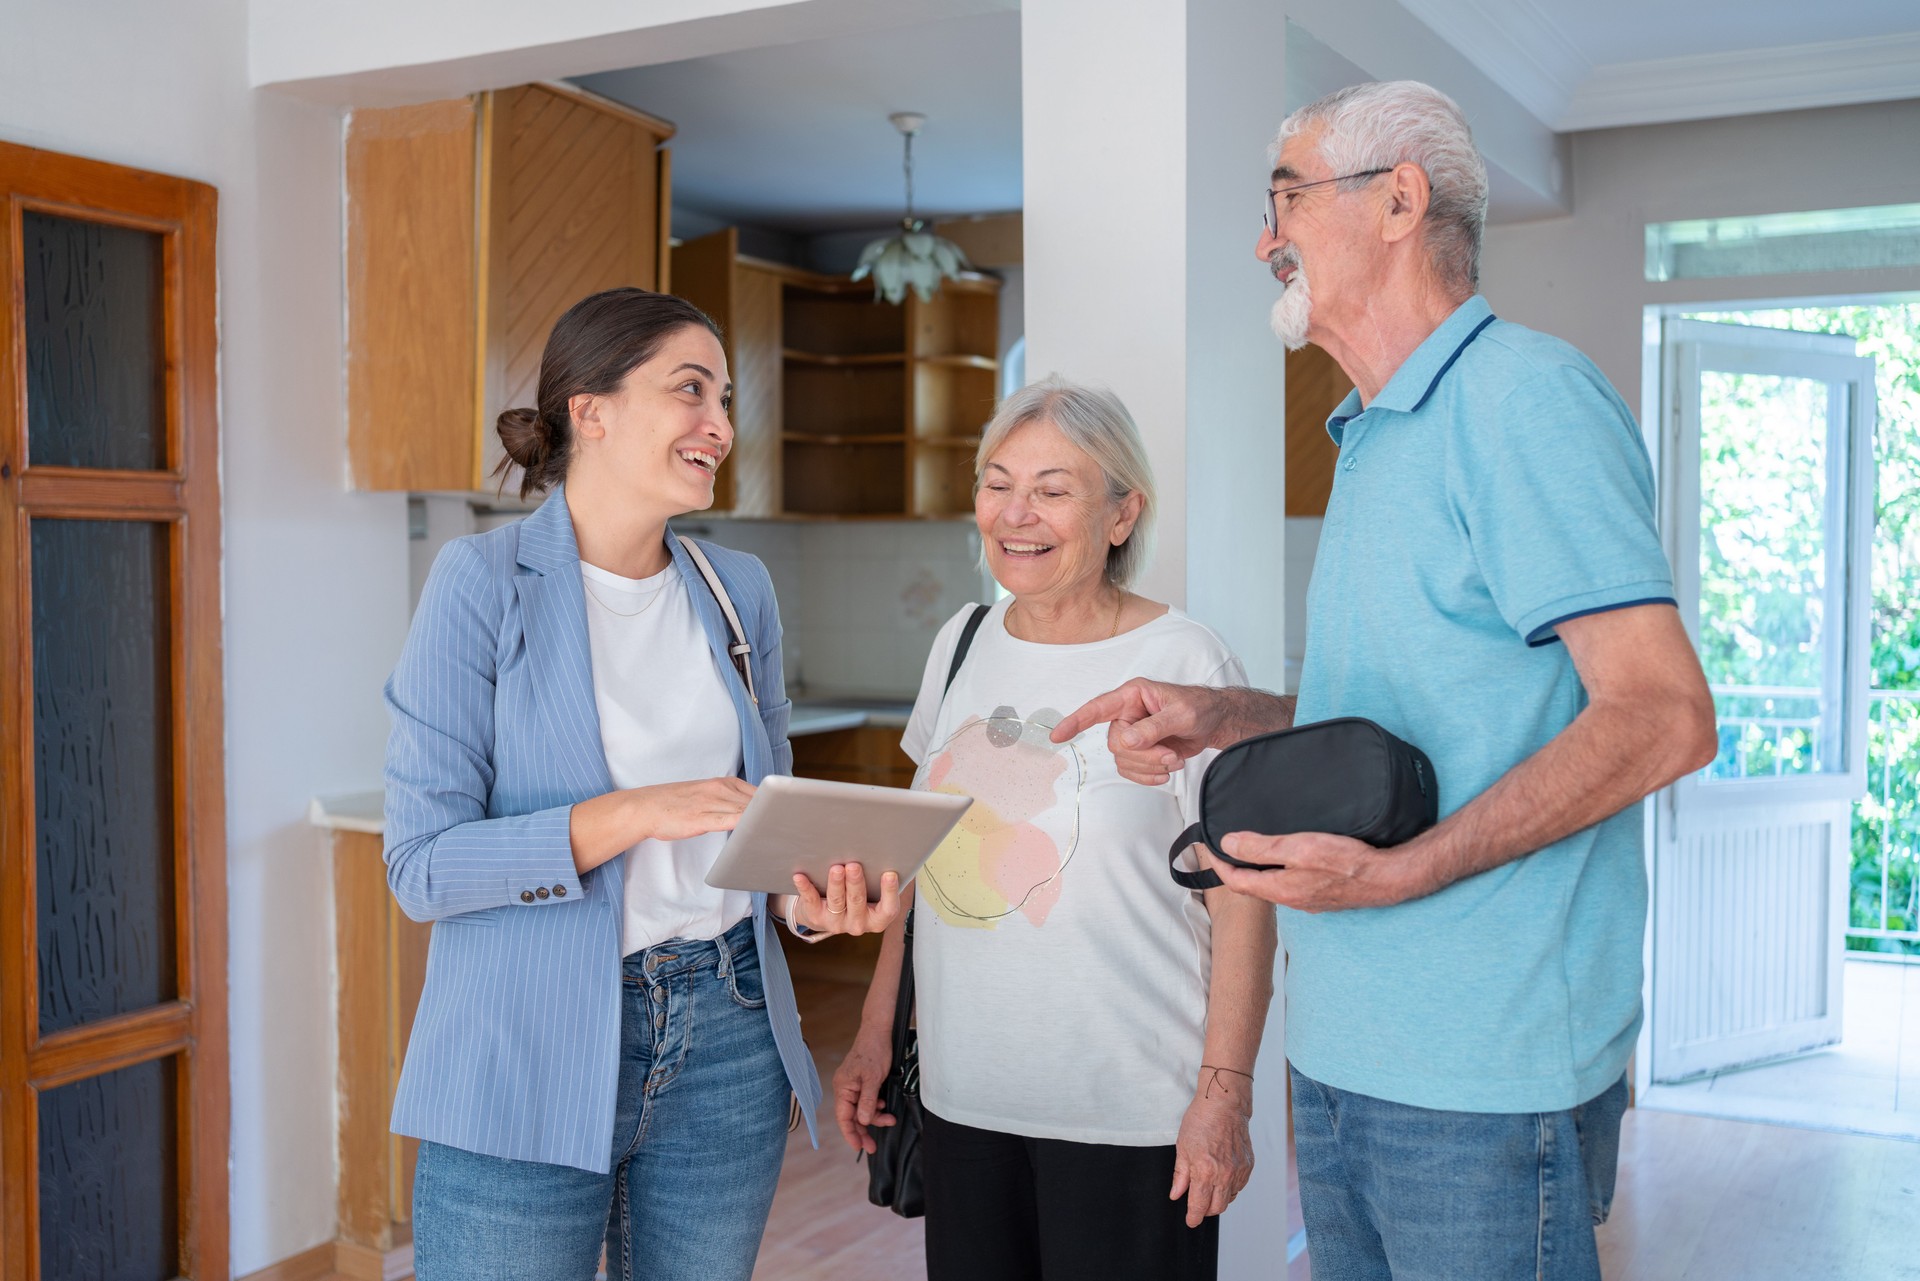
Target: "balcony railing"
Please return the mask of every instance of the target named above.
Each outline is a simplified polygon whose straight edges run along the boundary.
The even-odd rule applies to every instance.
[[[1866,793],[1853,804],[1848,939],[1855,949],[1920,955],[1920,691],[1873,690],[1869,695]],[[1787,776],[1814,773],[1822,768],[1822,726],[1819,690],[1811,688],[1715,685],[1721,753],[1706,773],[1721,779]]]
[[[1854,805],[1849,936],[1863,950],[1920,953],[1920,690],[1898,691],[1876,690],[1870,695],[1867,793]]]

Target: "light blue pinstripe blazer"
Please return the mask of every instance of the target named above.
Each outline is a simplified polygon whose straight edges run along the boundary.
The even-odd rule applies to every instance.
[[[492,1155],[608,1172],[614,1125],[621,1015],[623,863],[618,857],[581,877],[574,872],[569,833],[570,806],[611,790],[595,703],[579,554],[563,492],[558,488],[533,515],[500,529],[452,541],[438,555],[386,696],[393,724],[386,765],[386,854],[391,890],[408,917],[433,923],[425,984],[395,1098],[394,1132]],[[667,540],[739,716],[747,781],[791,770],[777,605],[765,566],[751,556],[703,543],[750,636],[759,707],[753,706],[728,656],[724,617],[685,550]],[[754,895],[753,915],[772,1032],[812,1136],[821,1086],[801,1032],[792,986],[764,895]],[[521,894],[542,887],[549,895],[525,904]]]

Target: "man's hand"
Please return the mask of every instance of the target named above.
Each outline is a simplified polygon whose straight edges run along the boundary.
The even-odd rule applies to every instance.
[[[1316,832],[1272,837],[1242,831],[1222,838],[1223,851],[1242,861],[1273,865],[1274,871],[1239,868],[1202,852],[1202,861],[1216,871],[1226,888],[1285,907],[1312,913],[1389,906],[1423,896],[1440,887],[1427,883],[1425,863],[1417,851],[1406,847],[1381,850],[1351,838]]]
[[[1108,744],[1121,776],[1148,787],[1165,783],[1187,760],[1212,746],[1222,713],[1218,691],[1207,687],[1174,685],[1137,678],[1108,693],[1096,697],[1062,720],[1052,731],[1052,741],[1062,743],[1099,723],[1108,723]]]

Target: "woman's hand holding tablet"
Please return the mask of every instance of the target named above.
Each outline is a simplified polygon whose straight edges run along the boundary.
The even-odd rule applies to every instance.
[[[714,887],[795,895],[792,909],[798,924],[816,932],[860,934],[881,931],[901,914],[900,893],[972,804],[970,797],[772,775],[765,779],[740,817],[727,844],[705,879]]]
[[[798,924],[815,933],[841,933],[855,936],[883,932],[901,913],[899,873],[888,869],[880,875],[878,901],[869,902],[866,872],[860,862],[832,865],[824,895],[805,873],[795,873],[792,878],[797,892],[786,914],[789,924]]]

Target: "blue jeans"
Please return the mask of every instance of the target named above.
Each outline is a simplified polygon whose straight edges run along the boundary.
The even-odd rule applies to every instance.
[[[1566,1111],[1535,1114],[1469,1113],[1423,1109],[1328,1087],[1290,1068],[1301,1201],[1313,1281],[1601,1281],[1593,1228],[1610,1210],[1627,1089],[1624,1077],[1590,1101]]]
[[[414,1193],[415,1268],[418,1281],[593,1281],[604,1241],[609,1281],[749,1281],[782,1164],[789,1119],[789,1086],[770,1030],[750,917],[717,940],[674,940],[627,957],[623,966],[622,1050],[610,1173],[494,1157],[430,1142],[421,1144]]]

